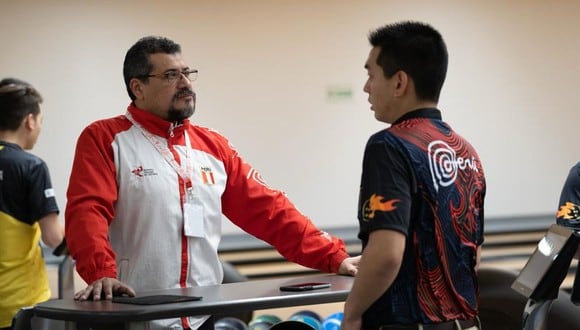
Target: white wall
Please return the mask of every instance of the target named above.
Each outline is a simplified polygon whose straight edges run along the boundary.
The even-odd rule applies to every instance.
[[[405,19],[426,21],[440,30],[447,42],[450,55],[449,71],[439,104],[447,121],[477,147],[487,173],[488,189],[486,213],[489,217],[555,213],[560,189],[569,168],[580,158],[577,136],[580,72],[577,55],[580,51],[580,1],[436,1],[400,1],[278,0],[128,1],[0,0],[0,77],[15,76],[33,83],[44,95],[45,127],[34,152],[43,158],[50,167],[60,207],[64,211],[67,185],[77,136],[90,121],[123,113],[129,101],[122,80],[122,63],[126,50],[140,37],[151,34],[168,36],[181,44],[188,63],[201,72],[195,84],[199,102],[193,121],[217,129],[230,138],[244,157],[260,171],[270,185],[286,191],[295,204],[321,227],[355,226],[361,159],[367,137],[384,126],[375,121],[362,90],[366,75],[363,65],[369,50],[367,32],[383,24]],[[354,91],[351,100],[328,100],[326,89],[334,87]],[[224,231],[237,232],[231,224]]]

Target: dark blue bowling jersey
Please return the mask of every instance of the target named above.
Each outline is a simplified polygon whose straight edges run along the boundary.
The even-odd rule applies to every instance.
[[[371,232],[380,229],[396,230],[406,235],[406,246],[400,271],[391,287],[363,315],[363,324],[368,327],[387,324],[433,323],[455,319],[471,319],[477,314],[478,305],[477,301],[478,289],[475,269],[477,248],[483,241],[484,200],[486,185],[482,166],[478,155],[472,146],[442,121],[440,112],[436,109],[421,109],[406,114],[388,128],[371,136],[366,146],[363,163],[358,215],[363,252]]]

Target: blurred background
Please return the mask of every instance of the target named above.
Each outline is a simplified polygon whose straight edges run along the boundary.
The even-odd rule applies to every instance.
[[[371,29],[400,20],[420,20],[431,24],[441,32],[449,48],[449,70],[439,103],[444,117],[459,133],[468,138],[480,153],[488,180],[486,215],[490,222],[518,216],[553,215],[557,208],[559,193],[569,168],[579,159],[578,141],[580,68],[577,57],[580,50],[580,1],[433,1],[257,0],[136,1],[0,0],[0,77],[18,77],[35,85],[44,97],[44,128],[34,152],[48,162],[61,211],[66,207],[66,193],[76,140],[82,129],[94,120],[123,114],[129,102],[122,77],[122,63],[126,50],[143,35],[164,35],[181,44],[187,64],[200,71],[195,86],[198,102],[193,122],[216,129],[229,138],[247,162],[253,165],[271,186],[286,192],[294,203],[321,228],[357,226],[356,213],[363,150],[368,136],[387,126],[375,121],[362,88],[367,76],[363,66],[370,48],[366,37]],[[225,221],[224,233],[236,233],[240,230]]]

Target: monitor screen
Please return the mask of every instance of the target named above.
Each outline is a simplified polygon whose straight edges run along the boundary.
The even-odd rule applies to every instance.
[[[516,291],[529,298],[539,286],[552,266],[553,266],[556,260],[569,240],[574,234],[573,230],[557,225],[552,225],[542,239],[538,242],[537,246],[511,287]],[[565,260],[557,265],[563,269],[553,269],[554,274],[559,274],[564,271],[567,272],[570,262]],[[547,285],[550,283],[545,283],[542,285]]]

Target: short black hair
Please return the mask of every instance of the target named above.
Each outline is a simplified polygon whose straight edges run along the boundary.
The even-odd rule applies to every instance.
[[[43,100],[41,96],[33,86],[22,80],[14,78],[5,78],[0,81],[0,131],[17,131],[22,121],[27,115],[32,114],[36,117],[40,112],[40,104]]]
[[[369,42],[374,47],[380,47],[380,52],[377,59],[377,63],[383,70],[385,77],[390,77],[398,71],[405,71],[414,81],[417,97],[421,100],[438,101],[441,89],[445,80],[448,63],[448,55],[446,45],[440,33],[431,26],[422,22],[405,21],[386,25],[377,29],[369,34]]]
[[[149,55],[159,53],[173,54],[177,53],[181,53],[181,46],[168,38],[156,36],[148,36],[140,39],[127,51],[124,61],[123,72],[126,88],[131,100],[135,100],[135,96],[130,89],[130,84],[131,79],[136,78],[146,81],[153,68],[149,60]]]

